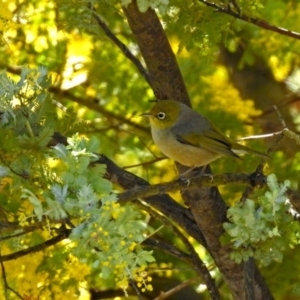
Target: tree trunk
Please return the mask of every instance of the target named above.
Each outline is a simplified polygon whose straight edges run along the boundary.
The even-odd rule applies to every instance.
[[[202,188],[182,192],[182,196],[192,213],[199,228],[205,239],[205,247],[212,256],[230,289],[234,298],[239,300],[248,299],[265,300],[273,298],[268,288],[252,260],[242,264],[237,264],[230,259],[230,248],[221,244],[219,239],[223,233],[223,223],[226,219],[226,207],[224,202],[221,197],[217,188]],[[171,99],[183,102],[189,104],[189,98],[174,54],[171,48],[158,18],[154,10],[148,9],[144,14],[139,11],[135,1],[123,8],[130,27],[137,41],[151,77],[152,87],[156,95],[160,99]]]

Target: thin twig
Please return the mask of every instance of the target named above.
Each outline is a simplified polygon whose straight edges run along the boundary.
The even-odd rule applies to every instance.
[[[41,251],[47,248],[56,244],[66,238],[70,232],[70,230],[65,230],[66,232],[60,234],[53,238],[48,240],[43,243],[30,247],[26,249],[21,250],[10,254],[5,255],[0,257],[1,258],[1,262],[12,260],[22,257],[29,254]]]
[[[275,32],[285,36],[291,37],[295,39],[300,39],[300,33],[293,31],[280,27],[272,25],[265,21],[259,18],[255,18],[241,13],[240,11],[236,12],[232,10],[230,6],[222,6],[214,2],[212,2],[205,0],[199,0],[199,2],[201,2],[210,7],[211,7],[215,8],[217,12],[219,12],[227,14],[237,19],[239,19],[257,26],[263,28],[263,29]]]
[[[255,135],[249,136],[236,139],[236,141],[252,140],[259,139],[271,138],[277,135],[282,134],[282,131],[278,131],[280,132],[269,133],[267,134]]]
[[[235,1],[237,0],[230,0],[230,3],[239,14],[241,14],[241,9],[237,2]]]
[[[162,241],[149,238],[148,238],[142,242],[142,246],[146,247],[150,247],[152,249],[156,249],[166,253],[180,260],[190,263],[190,255],[180,250],[174,246]],[[161,269],[163,268],[155,268],[155,271],[162,270],[166,270],[167,268]],[[177,268],[168,268],[173,271]],[[148,268],[147,270],[149,271],[152,269]],[[195,271],[194,268],[193,271]]]
[[[267,155],[269,155],[274,152],[277,147],[284,136],[284,131],[281,131],[279,134],[277,133],[273,135],[277,137],[276,138],[267,151]],[[255,187],[253,184],[249,184],[245,189],[241,197],[240,202],[245,202],[246,200],[253,191]],[[256,174],[262,174],[263,169],[265,164],[265,159],[262,159],[258,166],[257,167],[255,172],[253,173]]]
[[[166,299],[171,296],[173,295],[187,286],[196,281],[199,280],[199,277],[195,277],[188,280],[187,280],[176,286],[170,290],[166,292],[161,293],[161,295],[160,295],[153,300],[161,300]]]
[[[281,99],[279,103],[276,104],[276,105],[278,109],[284,107],[285,107],[291,104],[296,103],[300,101],[300,97],[299,94],[295,93],[292,94],[288,95],[287,95]],[[261,114],[257,116],[253,116],[252,119],[257,119],[262,118],[262,117],[274,112],[274,107],[272,106],[267,109],[263,110]]]
[[[274,106],[274,108],[276,111],[281,122],[283,126],[283,130],[281,132],[277,132],[272,135],[277,137],[271,145],[267,151],[268,156],[269,155],[274,152],[283,138],[284,136],[284,132],[289,130],[286,128],[286,123],[283,118],[276,106]],[[241,197],[240,202],[245,202],[246,200],[253,191],[255,186],[249,184],[245,189]],[[254,174],[261,174],[263,170],[265,164],[265,160],[263,158],[257,167],[256,170]]]
[[[66,98],[70,99],[70,100],[102,114],[107,117],[107,118],[116,120],[120,122],[120,124],[125,124],[133,127],[143,132],[151,134],[148,128],[137,123],[133,123],[132,121],[125,117],[105,109],[104,107],[98,104],[100,100],[96,97],[89,97],[83,98],[75,95],[70,92],[70,90],[66,91],[54,86],[52,86],[48,89],[50,93],[54,93],[62,98]]]
[[[10,235],[2,237],[0,237],[0,241],[6,240],[18,237],[29,233],[30,232],[32,232],[36,230],[38,228],[34,227],[30,227],[28,231],[25,231],[25,230],[18,233],[17,233]]]
[[[169,271],[194,271],[194,268],[179,267],[175,267],[173,266],[171,267],[150,267],[146,269],[149,271],[166,271],[164,272]],[[151,240],[159,243],[161,242],[156,240],[155,240]]]
[[[187,238],[169,219],[162,215],[155,212],[152,208],[146,207],[140,202],[139,206],[143,208],[144,206],[147,210],[155,219],[160,221],[172,230],[181,240],[183,242],[189,253],[188,260],[184,260],[193,266],[194,266],[205,283],[212,299],[215,300],[220,300],[220,295],[218,289],[205,264],[200,258],[196,252],[194,248]]]
[[[32,232],[36,230],[43,229],[44,226],[48,224],[46,217],[43,217],[41,221],[37,220],[37,218],[35,217],[31,217],[31,218],[34,222],[34,224],[26,226],[22,226],[21,227],[20,222],[0,222],[0,224],[1,232],[3,236],[1,238],[0,236],[0,241],[2,240],[9,239],[14,237],[16,236],[10,235],[4,236],[4,235],[5,231],[12,232],[12,231],[16,232],[19,230],[23,232],[22,234],[26,234]],[[68,224],[68,219],[59,219],[57,220],[52,220],[52,224],[62,225],[63,224]],[[18,233],[15,234],[18,235]]]
[[[108,38],[112,40],[115,44],[123,53],[128,59],[132,61],[139,71],[140,73],[144,78],[150,86],[152,86],[150,76],[148,72],[141,63],[132,53],[126,46],[125,44],[120,41],[108,27],[96,11],[95,8],[91,7],[93,17],[94,17],[97,23],[102,29]]]
[[[0,251],[0,259],[2,275],[3,280],[5,289],[5,296],[8,300],[7,294],[7,290],[10,290],[12,292],[18,297],[23,300],[25,299],[16,291],[8,285],[7,280],[5,269],[2,258],[2,255]]]
[[[132,122],[129,118],[125,118],[124,116],[116,114],[115,113],[105,109],[103,106],[99,105],[100,99],[96,97],[87,97],[83,98],[71,93],[71,90],[63,90],[56,86],[52,86],[48,88],[49,92],[53,93],[62,98],[67,98],[73,102],[86,107],[92,110],[96,111],[110,119],[118,120],[120,124],[125,124],[137,129],[148,134],[150,134],[149,128],[145,127],[140,124]],[[20,75],[21,68],[17,66],[11,66],[0,63],[0,68],[5,68],[11,73]]]
[[[282,125],[283,129],[287,128],[286,122],[285,121],[282,115],[278,109],[276,105],[274,105],[273,108],[276,112],[280,121]]]
[[[149,161],[136,164],[123,167],[123,169],[128,169],[141,166],[145,166],[150,165],[159,161],[166,159],[166,157],[160,157],[156,158],[152,160]]]
[[[28,173],[19,173],[13,170],[5,160],[2,156],[1,154],[0,156],[0,161],[14,174],[18,176],[19,176],[24,179],[28,179],[29,177]]]
[[[129,282],[132,287],[136,293],[138,298],[138,300],[142,300],[142,296],[139,289],[138,288],[134,280],[132,279],[130,279]]]

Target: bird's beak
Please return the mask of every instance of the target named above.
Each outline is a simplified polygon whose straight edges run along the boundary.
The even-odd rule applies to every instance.
[[[138,115],[143,117],[145,116],[146,117],[152,117],[153,115],[149,112],[145,113]]]

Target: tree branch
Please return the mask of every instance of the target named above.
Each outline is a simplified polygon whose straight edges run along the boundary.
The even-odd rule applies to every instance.
[[[195,277],[188,280],[187,280],[176,286],[170,290],[166,292],[164,292],[160,295],[153,300],[161,300],[166,299],[173,295],[184,288],[197,280],[201,279],[199,277]]]
[[[188,190],[194,188],[208,187],[224,185],[232,183],[239,184],[262,185],[265,184],[265,176],[261,174],[257,178],[257,182],[254,182],[254,178],[253,174],[237,173],[228,174],[216,175],[211,178],[206,176],[194,177],[187,180],[183,180],[179,179],[174,181],[147,186],[136,187],[132,189],[126,190],[125,192],[118,194],[118,201],[122,203],[134,200],[134,199],[148,197],[156,195],[160,195],[171,192]]]
[[[205,245],[205,240],[196,223],[190,211],[186,208],[182,206],[175,201],[167,194],[165,194],[158,196],[151,196],[142,199],[144,201],[162,213],[170,218],[173,222],[177,224],[191,236],[197,240],[200,244]],[[135,187],[140,187],[149,186],[148,182],[132,173],[129,172],[123,169],[118,166],[104,155],[99,155],[99,159],[95,163],[105,164],[107,166],[106,171],[105,178],[109,180],[113,183],[121,187],[126,190],[131,189]]]
[[[6,295],[7,293],[6,289],[7,290],[9,290],[14,293],[17,297],[23,300],[25,299],[19,294],[19,293],[9,286],[7,281],[5,268],[3,262],[1,252],[0,254],[0,260],[2,275],[3,280],[4,284],[5,292]],[[7,294],[6,297],[8,300],[7,296]]]
[[[150,247],[152,249],[156,249],[164,252],[167,254],[171,255],[176,258],[180,260],[182,260],[186,262],[190,262],[190,256],[186,253],[180,250],[174,246],[167,243],[163,241],[157,240],[150,238],[148,238],[142,242],[142,245],[146,247]]]
[[[168,217],[177,224],[191,236],[197,240],[200,244],[205,245],[205,240],[190,212],[187,208],[183,207],[166,194],[158,196],[152,196],[142,199],[147,203]],[[150,186],[147,181],[121,168],[108,158],[104,155],[98,154],[98,160],[92,163],[95,164],[102,164],[106,165],[106,172],[104,176],[108,180],[124,189],[131,189],[135,187],[144,186]],[[66,145],[68,144],[66,137],[62,135],[58,132],[55,132],[51,141],[48,146],[54,146],[60,143]]]
[[[196,252],[194,248],[184,234],[167,218],[157,213],[153,209],[147,210],[155,219],[160,221],[167,226],[178,236],[185,246],[189,252],[189,255],[186,260],[189,264],[195,268],[205,283],[212,299],[215,300],[220,300],[220,295],[218,289],[205,264],[200,258]]]
[[[102,114],[108,118],[114,120],[116,120],[120,122],[120,124],[125,124],[130,126],[150,135],[150,129],[137,123],[133,123],[130,119],[124,117],[124,116],[116,114],[113,112],[107,110],[103,107],[98,104],[100,99],[96,98],[83,98],[75,95],[70,92],[71,91],[61,90],[60,88],[53,86],[52,85],[49,89],[48,88],[49,92],[54,93],[59,96],[68,98],[72,101]]]
[[[267,154],[269,155],[274,152],[277,147],[284,136],[284,131],[278,134],[279,133],[277,133],[273,135],[277,137],[276,138],[270,146],[268,150],[267,149]],[[241,197],[240,202],[242,202],[246,201],[246,200],[253,191],[254,189],[254,185],[248,185],[245,189]],[[261,171],[262,173],[265,163],[262,159],[262,162],[258,165],[254,174],[260,174]]]
[[[27,234],[36,230],[42,229],[44,226],[48,224],[46,218],[43,218],[40,222],[37,218],[33,218],[35,224],[26,226],[21,226],[19,222],[0,222],[0,228],[2,236],[0,238],[0,242],[4,240],[10,239],[16,237]],[[61,219],[59,220],[53,220],[52,223],[53,224],[61,225],[66,223],[66,219]],[[9,236],[9,232],[14,232],[14,234]],[[4,234],[7,232],[8,232],[5,236]]]
[[[57,235],[57,236],[42,243],[28,248],[6,255],[1,256],[1,260],[2,262],[16,259],[32,253],[38,252],[56,244],[64,239],[68,237],[71,232],[72,231],[68,229],[64,229],[64,232],[61,233]]]
[[[140,73],[151,87],[152,85],[151,80],[148,72],[141,63],[131,52],[126,46],[125,44],[120,41],[108,27],[102,19],[97,13],[94,7],[91,8],[93,16],[95,19],[97,23],[102,29],[106,35],[123,53],[128,59],[132,61],[135,66],[136,66]]]
[[[240,9],[237,10],[237,12],[233,11],[230,6],[223,6],[217,3],[205,0],[197,0],[200,2],[210,7],[211,7],[215,8],[217,12],[219,12],[227,14],[233,17],[255,25],[264,29],[267,30],[275,32],[285,36],[291,37],[295,39],[300,39],[300,33],[293,31],[280,27],[272,25],[265,21],[259,18],[255,18],[244,14],[242,14]],[[237,6],[236,2],[235,3]]]
[[[125,118],[124,116],[116,114],[113,112],[107,110],[103,107],[99,105],[99,98],[94,97],[90,97],[84,98],[72,94],[70,90],[63,90],[56,86],[50,86],[48,91],[56,95],[61,97],[65,97],[72,101],[77,103],[90,109],[100,113],[110,119],[119,121],[121,124],[125,124],[137,129],[138,130],[147,134],[150,135],[150,131],[148,127],[143,126],[137,123],[132,122],[129,118]],[[0,62],[0,68],[5,68],[9,72],[13,74],[20,75],[21,73],[21,68],[17,66],[10,66]]]

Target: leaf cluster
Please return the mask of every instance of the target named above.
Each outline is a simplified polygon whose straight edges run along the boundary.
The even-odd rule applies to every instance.
[[[15,234],[25,235],[22,243],[26,244],[26,232],[29,227],[42,228],[42,241],[48,236],[54,236],[65,223],[71,225],[72,232],[69,237],[71,243],[68,247],[68,252],[85,261],[89,267],[97,270],[101,278],[115,277],[118,286],[126,290],[130,280],[142,275],[148,263],[154,260],[151,252],[142,250],[140,244],[145,238],[145,225],[141,220],[141,214],[131,206],[120,207],[113,192],[111,183],[104,178],[105,170],[105,165],[93,164],[99,157],[95,154],[100,148],[100,141],[94,137],[88,140],[77,135],[69,138],[66,145],[58,144],[53,147],[49,147],[54,132],[57,119],[56,108],[47,91],[50,81],[45,68],[34,70],[24,68],[21,73],[19,81],[11,80],[4,72],[0,75],[1,91],[1,125],[0,130],[1,138],[8,143],[1,143],[0,179],[1,184],[0,193],[1,207],[5,208],[9,214],[10,221],[16,223],[16,231],[10,233],[11,237],[4,234],[6,239],[11,240],[7,245],[11,252],[18,250],[18,244],[12,242]]]
[[[294,221],[291,211],[291,207],[285,194],[290,184],[288,180],[283,183],[278,183],[276,176],[272,173],[268,178],[267,182],[269,190],[256,202],[250,199],[233,207],[229,208],[227,216],[231,222],[224,223],[224,228],[232,244],[233,250],[231,256],[236,262],[246,261],[252,256],[263,265],[267,265],[274,261],[281,262],[284,254],[287,249],[298,243],[298,236],[299,226],[298,222]]]

